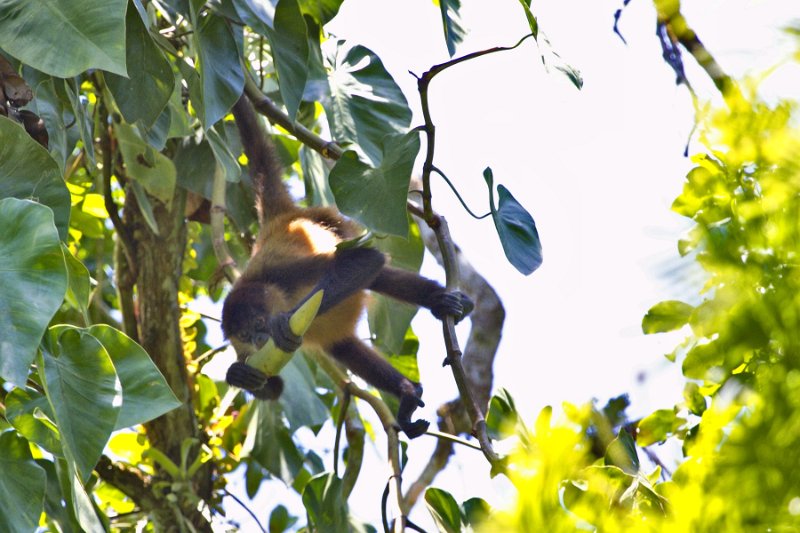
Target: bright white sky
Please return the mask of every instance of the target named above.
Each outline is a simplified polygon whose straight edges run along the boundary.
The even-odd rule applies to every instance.
[[[492,284],[506,305],[507,317],[495,368],[495,386],[509,388],[525,418],[531,421],[542,407],[630,393],[634,417],[681,400],[680,369],[663,358],[681,340],[681,334],[644,337],[639,326],[647,309],[659,300],[692,296],[699,281],[682,268],[676,278],[666,276],[679,263],[675,242],[689,224],[669,209],[691,164],[682,154],[693,124],[693,107],[685,87],[675,87],[673,72],[662,62],[651,1],[635,0],[624,11],[619,25],[628,47],[612,32],[613,14],[622,0],[571,1],[551,0],[532,4],[541,28],[563,59],[581,71],[585,86],[579,92],[558,71],[545,72],[532,39],[516,50],[491,55],[450,69],[436,78],[430,92],[432,115],[437,128],[436,164],[452,179],[474,212],[487,212],[487,190],[481,174],[486,166],[534,216],[543,243],[544,265],[531,276],[525,278],[506,262],[490,218],[475,222],[463,210],[445,184],[434,177],[434,208],[448,218],[452,235],[472,263]],[[404,90],[413,110],[420,109],[415,81],[408,71],[419,74],[447,58],[438,10],[430,0],[347,0],[329,31],[374,50]],[[724,69],[735,76],[762,71],[787,56],[792,44],[778,29],[800,15],[795,1],[708,0],[684,2],[684,12]],[[500,45],[512,45],[529,31],[518,0],[463,0],[462,16],[470,32],[456,55]],[[433,422],[437,406],[457,395],[450,371],[441,367],[443,348],[440,325],[423,312],[413,325],[423,344],[419,357],[427,407],[420,414]],[[500,506],[506,493],[502,481],[487,482],[488,467],[476,454],[468,450],[459,453],[436,484],[454,493],[458,502],[477,494]],[[356,513],[378,525],[379,495],[385,482],[385,443],[380,441],[370,468],[377,473],[371,483],[363,473],[350,504]],[[433,439],[423,437],[412,442],[406,481],[411,481],[433,448]],[[800,76],[797,68],[775,77],[763,89],[786,95],[800,95]],[[715,89],[686,54],[687,74],[703,100],[715,97]],[[263,510],[285,500],[285,493],[272,498],[262,489],[256,509]],[[431,526],[423,504],[416,507],[411,519],[424,526]],[[431,259],[423,269],[428,276],[443,280],[443,275]],[[309,446],[332,445],[332,435],[309,440]],[[245,517],[229,506],[248,532]],[[701,148],[693,141],[690,153]]]

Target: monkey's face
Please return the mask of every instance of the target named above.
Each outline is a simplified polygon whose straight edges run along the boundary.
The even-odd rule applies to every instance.
[[[271,334],[269,326],[272,314],[281,310],[284,299],[280,290],[273,290],[268,286],[262,283],[245,282],[236,285],[226,299],[222,311],[222,327],[224,335],[228,338],[236,351],[239,360],[243,361],[250,355],[263,346],[269,338]]]

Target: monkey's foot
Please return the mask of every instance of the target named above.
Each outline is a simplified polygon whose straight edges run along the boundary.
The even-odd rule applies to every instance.
[[[424,434],[428,429],[430,424],[427,420],[419,419],[414,422],[398,423],[400,429],[409,437],[407,438],[413,439],[419,436]]]
[[[474,308],[474,304],[468,296],[459,291],[453,291],[451,292],[444,292],[439,296],[438,301],[431,309],[432,314],[439,320],[443,320],[447,316],[453,316],[456,324],[472,312]]]

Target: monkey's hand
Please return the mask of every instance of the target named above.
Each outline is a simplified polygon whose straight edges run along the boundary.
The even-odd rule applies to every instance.
[[[278,313],[270,319],[269,327],[271,335],[276,346],[287,353],[291,353],[297,350],[301,345],[303,340],[302,336],[297,335],[293,333],[289,323],[291,313]]]
[[[431,308],[432,313],[438,320],[443,320],[448,316],[453,316],[456,324],[470,314],[474,308],[474,304],[468,296],[459,291],[454,291],[450,292],[444,291],[436,297],[437,301]]]
[[[229,368],[226,375],[226,380],[228,384],[248,391],[258,398],[264,400],[272,400],[277,399],[281,395],[283,388],[283,379],[279,376],[268,376],[260,371],[242,362],[234,362]]]
[[[400,428],[411,440],[425,433],[429,427],[429,422],[421,419],[412,422],[410,416],[417,407],[423,407],[425,403],[421,400],[422,388],[420,384],[413,384],[413,390],[405,390],[401,396],[398,410],[397,421]]]

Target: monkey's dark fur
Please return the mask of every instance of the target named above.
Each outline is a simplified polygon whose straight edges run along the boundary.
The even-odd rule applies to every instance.
[[[245,364],[245,360],[271,337],[279,348],[293,352],[303,343],[315,344],[373,386],[400,398],[397,420],[400,427],[411,439],[423,434],[430,425],[425,420],[410,421],[415,407],[424,405],[421,399],[422,387],[403,376],[383,357],[355,336],[356,325],[365,305],[365,288],[427,308],[439,319],[452,314],[458,321],[471,311],[473,303],[461,292],[448,292],[438,283],[407,271],[387,266],[384,254],[377,250],[368,248],[337,249],[336,244],[360,235],[359,227],[331,207],[302,208],[295,205],[281,179],[282,171],[275,156],[274,149],[249,101],[243,95],[233,109],[254,185],[260,229],[250,262],[224,302],[221,328],[236,350],[238,361],[229,368],[226,378],[229,384],[248,390],[260,399],[277,399],[283,390],[283,380],[278,376],[268,376]],[[325,291],[318,315],[303,338],[295,336],[288,327],[288,316],[319,288]]]

